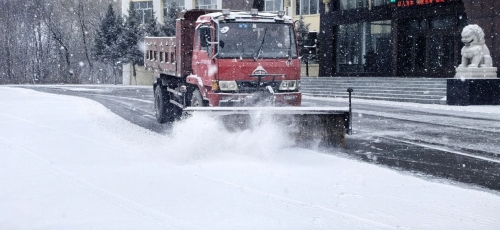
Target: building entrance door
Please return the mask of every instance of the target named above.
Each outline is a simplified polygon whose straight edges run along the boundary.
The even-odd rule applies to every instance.
[[[455,36],[451,31],[440,31],[436,33],[431,32],[431,33],[428,37],[429,44],[428,47],[428,64],[429,70],[431,74],[438,75],[443,75],[448,76],[455,71],[455,54],[456,41]]]
[[[410,76],[437,77],[449,77],[454,75],[456,65],[458,65],[458,46],[457,42],[458,36],[454,28],[440,28],[438,24],[433,20],[416,20],[410,21],[403,25],[403,30],[399,37],[398,52],[399,71],[401,75]]]
[[[438,77],[441,76],[449,76],[454,70],[455,53],[456,39],[454,35],[448,31],[442,31],[430,30],[423,33],[418,33],[412,36],[408,39],[411,43],[409,48],[411,52],[407,53],[410,57],[410,62],[408,66],[405,70],[407,74],[418,76],[427,76],[429,75]]]

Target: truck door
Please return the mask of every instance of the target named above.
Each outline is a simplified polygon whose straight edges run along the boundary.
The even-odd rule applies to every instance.
[[[210,79],[208,78],[210,66],[212,65],[211,59],[213,50],[212,49],[212,45],[209,43],[212,42],[211,28],[208,26],[200,26],[196,32],[196,37],[193,59],[193,70],[197,76],[202,78],[205,84],[210,84]]]

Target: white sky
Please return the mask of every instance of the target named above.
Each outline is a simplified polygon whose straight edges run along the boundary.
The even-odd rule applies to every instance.
[[[205,117],[194,117],[178,125],[170,136],[158,134],[136,126],[115,115],[98,103],[87,99],[42,93],[24,89],[0,87],[0,210],[0,229],[412,229],[497,229],[500,224],[500,198],[499,194],[445,181],[433,180],[346,158],[293,147],[282,130],[269,124],[246,132],[228,133],[217,122]]]

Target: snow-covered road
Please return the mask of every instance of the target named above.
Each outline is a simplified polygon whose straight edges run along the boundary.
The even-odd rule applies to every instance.
[[[446,181],[434,181],[346,158],[293,147],[282,131],[270,124],[240,133],[229,133],[223,130],[218,123],[205,117],[194,117],[175,126],[173,133],[167,136],[153,132],[134,125],[114,114],[98,103],[87,99],[42,93],[25,89],[0,87],[0,229],[497,229],[500,224],[500,198],[498,194],[462,186],[451,185]]]

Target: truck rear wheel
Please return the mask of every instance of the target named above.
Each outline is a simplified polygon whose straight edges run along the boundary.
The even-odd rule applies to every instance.
[[[191,106],[194,107],[203,107],[204,105],[203,98],[199,90],[197,89],[195,89],[192,94],[191,101]]]
[[[168,93],[166,89],[159,85],[157,85],[154,93],[155,95],[155,112],[157,121],[160,123],[172,122],[175,118],[175,114],[173,114],[173,106],[170,102],[170,98]]]

